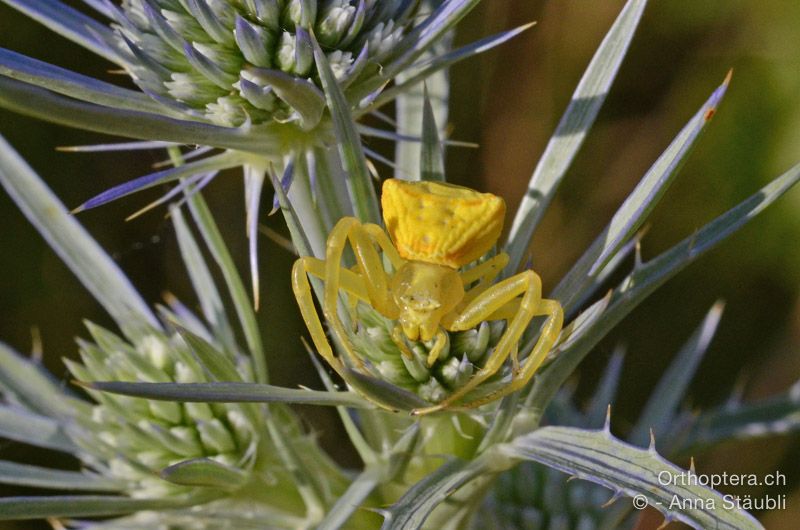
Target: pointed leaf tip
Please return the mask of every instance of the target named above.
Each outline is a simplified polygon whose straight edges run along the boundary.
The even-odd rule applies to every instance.
[[[420,148],[420,178],[423,180],[445,181],[444,152],[440,139],[434,111],[428,90],[427,85],[424,85],[423,92],[422,140]]]
[[[548,207],[567,170],[571,164],[596,118],[626,53],[645,8],[646,1],[628,0],[598,49],[573,94],[571,101],[548,144],[530,180],[528,190],[512,222],[506,249],[511,257],[505,274],[516,272],[524,257],[535,230]]]
[[[634,189],[617,210],[611,220],[568,273],[561,280],[553,293],[569,311],[585,290],[591,288],[594,280],[635,235],[677,176],[680,168],[696,143],[708,122],[705,118],[711,109],[716,109],[728,86],[724,83],[717,87],[648,170]],[[637,246],[637,255],[636,266],[641,269],[642,265]]]
[[[705,112],[704,117],[704,122],[707,123],[714,117],[717,111],[717,108],[722,98],[726,92],[733,74],[733,69],[730,69],[722,83],[712,95],[708,103],[708,107]]]
[[[346,178],[346,187],[356,215],[363,222],[380,223],[381,216],[374,187],[368,171],[366,159],[357,126],[353,119],[351,106],[344,94],[332,70],[326,55],[312,33],[311,40],[318,73],[322,83],[327,104],[333,122],[338,148]]]
[[[207,173],[241,165],[245,159],[241,154],[233,151],[228,151],[187,164],[167,169],[132,179],[109,189],[90,199],[77,208],[72,213],[76,213],[103,205],[134,193],[163,184],[175,181],[185,177],[192,177]]]
[[[609,507],[615,503],[622,495],[622,491],[618,491],[613,493],[611,497],[604,503],[600,506],[601,510]]]
[[[271,403],[276,402],[326,406],[343,406],[353,408],[375,408],[371,403],[350,391],[340,392],[315,391],[294,389],[264,384],[236,382],[190,383],[139,383],[112,381],[90,382],[91,388],[104,392],[161,401],[221,403]]]

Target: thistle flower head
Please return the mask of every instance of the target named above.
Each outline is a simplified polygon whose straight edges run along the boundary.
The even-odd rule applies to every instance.
[[[75,417],[77,425],[69,431],[86,453],[86,463],[101,470],[107,476],[120,481],[131,496],[154,496],[183,494],[191,490],[190,486],[214,484],[185,477],[186,472],[173,473],[187,462],[217,468],[218,476],[228,482],[227,488],[233,489],[244,484],[255,467],[260,443],[264,442],[257,428],[248,417],[247,406],[231,404],[180,403],[111,395],[89,391],[97,401],[88,414]],[[89,324],[95,342],[79,341],[81,363],[65,360],[73,377],[83,381],[118,381],[164,383],[172,382],[197,383],[208,381],[208,372],[179,334],[168,335],[157,331],[143,337],[138,344],[132,345],[113,333],[97,326]],[[239,363],[238,371],[249,373],[248,363]]]
[[[249,120],[254,124],[271,121],[288,122],[315,111],[320,118],[324,102],[314,56],[312,35],[316,37],[338,81],[344,86],[357,82],[368,64],[374,67],[390,54],[409,29],[417,2],[362,0],[248,0],[232,1],[210,0],[125,0],[117,17],[116,27],[121,49],[128,51],[127,68],[139,87],[155,98],[176,105],[186,113],[202,116],[220,125],[237,127]],[[317,125],[306,121],[304,127]]]
[[[469,381],[470,377],[482,367],[493,349],[497,344],[505,328],[504,321],[485,321],[475,328],[459,332],[446,332],[447,342],[432,365],[428,363],[429,355],[436,341],[412,341],[404,339],[408,353],[402,352],[391,336],[396,323],[385,318],[372,308],[360,305],[358,309],[358,329],[351,336],[354,345],[373,377],[409,391],[428,402],[435,403],[442,401]],[[509,375],[505,368],[492,377],[483,388],[494,388],[493,383]]]

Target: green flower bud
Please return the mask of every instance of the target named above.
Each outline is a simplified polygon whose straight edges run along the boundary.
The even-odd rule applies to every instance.
[[[184,487],[158,478],[160,471],[168,466],[192,459],[212,458],[250,474],[255,464],[255,444],[265,443],[252,419],[242,412],[242,405],[217,403],[184,403],[144,399],[105,393],[96,393],[98,403],[90,408],[90,414],[79,417],[80,429],[76,425],[74,436],[87,454],[102,455],[109,477],[123,480],[128,486],[130,495],[172,495],[182,492]],[[169,383],[174,382],[187,383],[208,382],[206,371],[178,334],[168,335],[156,331],[131,345],[113,333],[94,325],[88,325],[96,344],[80,340],[82,363],[68,362],[68,366],[74,376],[86,381],[127,381]],[[252,381],[251,369],[242,365],[239,373],[243,380]],[[268,448],[266,452],[272,454],[275,449]]]
[[[175,402],[161,401],[149,401],[148,405],[151,413],[154,417],[162,419],[167,422],[172,423],[179,423],[182,418],[182,414],[181,405]]]
[[[236,444],[231,434],[217,418],[210,421],[206,422],[201,422],[197,424],[197,430],[200,435],[201,440],[204,446],[210,451],[220,453],[235,451]]]
[[[194,454],[203,454],[203,448],[199,441],[197,433],[194,428],[179,426],[170,429],[168,432],[192,449]]]
[[[455,356],[461,356],[465,355],[471,362],[478,362],[485,354],[489,345],[491,337],[491,329],[490,324],[486,322],[482,322],[477,328],[465,331],[455,335],[452,344],[452,350]]]
[[[434,378],[430,378],[427,382],[419,386],[418,391],[419,396],[428,401],[434,403],[441,401],[447,397],[449,393],[442,385],[441,383]]]
[[[395,27],[394,21],[391,20],[386,23],[379,23],[368,35],[366,41],[372,54],[379,56],[389,53],[400,40],[404,34],[402,28]]]
[[[460,361],[455,357],[451,357],[444,365],[441,369],[441,376],[443,381],[451,388],[457,388],[465,384],[474,373],[474,366],[465,355]]]
[[[209,405],[205,403],[185,403],[184,406],[189,417],[196,421],[210,421],[213,417],[213,413]]]
[[[409,386],[413,382],[413,378],[409,377],[409,373],[402,362],[390,361],[389,360],[380,362],[375,366],[382,379],[399,386]]]
[[[419,349],[417,345],[412,349],[413,355],[409,357],[409,356],[401,354],[401,359],[404,365],[413,379],[419,382],[424,382],[430,380],[430,374],[426,365],[424,356],[420,355],[418,351]]]
[[[316,26],[316,35],[321,45],[334,47],[347,35],[348,30],[355,19],[356,11],[356,6],[350,4],[349,0],[337,0],[332,2],[324,9]]]
[[[317,1],[306,2],[307,10],[304,9],[304,4],[303,0],[289,0],[284,9],[282,17],[282,22],[284,26],[294,30],[296,26],[309,27],[316,19]]]
[[[311,68],[313,64],[313,49],[307,33],[302,33],[292,34],[285,31],[280,38],[276,60],[277,66],[286,73],[294,74],[303,77],[308,76],[311,72]]]

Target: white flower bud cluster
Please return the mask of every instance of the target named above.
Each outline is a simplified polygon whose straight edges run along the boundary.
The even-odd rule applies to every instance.
[[[259,436],[258,428],[248,418],[243,405],[234,404],[180,403],[172,401],[149,400],[113,394],[91,392],[97,401],[89,418],[84,419],[78,437],[88,453],[96,460],[97,467],[107,469],[108,475],[130,485],[130,494],[147,496],[177,494],[187,489],[159,478],[159,472],[167,467],[190,459],[205,458],[245,471],[251,470],[255,462],[256,444],[267,442]],[[120,381],[162,383],[195,383],[208,381],[207,372],[178,333],[170,336],[154,332],[133,346],[107,330],[89,325],[95,343],[81,342],[81,363],[67,361],[71,374],[82,381]]]
[[[300,79],[319,88],[311,36],[316,37],[337,78],[348,85],[364,72],[367,64],[379,68],[381,59],[391,52],[412,24],[416,8],[397,0],[376,1],[350,0],[192,0],[125,0],[116,28],[119,36],[119,47],[127,58],[129,71],[136,83],[149,95],[187,114],[227,126],[238,126],[248,122],[256,124],[276,120],[284,123],[297,117],[291,102],[281,99],[281,93],[264,80],[270,76],[252,76],[252,69],[274,70]]]
[[[466,383],[480,367],[500,338],[504,327],[504,321],[484,322],[474,329],[446,334],[448,341],[433,366],[428,366],[427,359],[434,342],[407,342],[406,346],[412,356],[404,355],[392,339],[393,323],[370,308],[358,306],[358,330],[350,336],[355,349],[367,366],[372,369],[376,378],[409,391],[430,402],[440,402]],[[504,377],[504,371],[497,376]]]

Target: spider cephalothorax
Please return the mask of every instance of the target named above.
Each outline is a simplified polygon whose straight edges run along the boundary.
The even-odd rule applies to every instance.
[[[334,355],[313,305],[307,273],[324,280],[323,312],[337,341],[344,350],[347,365],[365,371],[364,361],[356,352],[338,315],[337,301],[340,289],[348,295],[351,307],[363,302],[388,319],[396,322],[391,336],[402,355],[411,356],[407,341],[433,342],[427,357],[428,367],[435,363],[447,342],[447,333],[473,329],[484,321],[507,320],[506,329],[480,369],[465,383],[436,405],[414,409],[414,414],[423,414],[455,406],[475,407],[517,390],[528,382],[546,356],[561,330],[563,315],[559,302],[541,298],[541,279],[530,269],[497,283],[491,284],[508,262],[508,257],[504,252],[469,268],[464,268],[488,253],[500,237],[505,211],[504,202],[497,196],[439,182],[412,182],[390,179],[383,185],[382,204],[387,234],[381,227],[346,217],[339,221],[328,238],[325,261],[305,256],[296,262],[293,273],[293,286],[305,321],[319,353],[341,374],[344,366],[342,359]],[[512,364],[511,382],[475,400],[464,399],[467,394],[500,370],[510,356]],[[547,316],[535,347],[521,363],[518,358],[517,343],[534,316]],[[349,241],[356,259],[356,267],[349,269],[342,266],[342,254]],[[391,273],[385,270],[379,248],[391,264]]]

